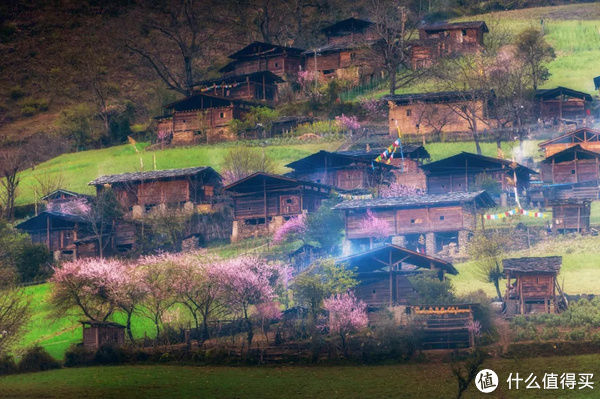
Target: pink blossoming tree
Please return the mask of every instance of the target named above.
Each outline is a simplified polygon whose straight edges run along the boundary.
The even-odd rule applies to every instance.
[[[365,303],[357,299],[352,292],[332,296],[324,300],[323,305],[328,314],[328,321],[327,326],[330,334],[340,335],[343,352],[347,355],[347,338],[349,334],[362,329],[368,325],[368,320]]]
[[[362,219],[362,231],[372,240],[383,240],[390,236],[393,232],[393,228],[388,222],[383,219],[379,218],[372,213],[371,210],[367,210],[366,216]]]
[[[293,217],[286,221],[281,227],[277,229],[273,236],[273,243],[279,244],[291,238],[296,237],[302,237],[302,235],[306,233],[307,228],[306,221],[306,217],[304,214],[300,214],[300,215]]]
[[[360,129],[361,126],[356,116],[348,116],[344,114],[340,115],[342,116],[336,116],[335,118],[336,122],[341,129],[345,131],[354,131]]]

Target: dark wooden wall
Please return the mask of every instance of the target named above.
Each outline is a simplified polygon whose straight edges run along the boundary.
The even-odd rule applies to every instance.
[[[574,183],[598,180],[600,172],[598,158],[594,159],[583,159],[557,163],[542,163],[540,169],[541,177],[543,182],[552,184],[569,183]]]
[[[556,204],[552,206],[553,218],[552,222],[554,227],[552,228],[562,230],[564,229],[569,230],[589,230],[590,222],[590,203],[585,204]]]

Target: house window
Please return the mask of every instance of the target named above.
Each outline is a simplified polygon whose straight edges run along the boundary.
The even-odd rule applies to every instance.
[[[442,222],[445,218],[443,215],[439,217],[439,218]]]
[[[462,31],[462,35],[465,36],[467,35],[467,32],[464,28]]]
[[[576,172],[573,168],[571,171],[571,174],[575,174]]]
[[[415,224],[415,219],[411,219],[411,224]]]
[[[224,112],[221,112],[220,114],[220,118],[224,118],[225,116]]]
[[[279,63],[277,62],[275,62],[275,68],[278,68],[279,67]]]
[[[409,117],[410,117],[412,113],[411,110],[412,109],[407,109],[406,112],[406,116]]]
[[[323,70],[323,74],[326,75],[331,74],[335,72],[335,69],[329,69],[327,70]]]

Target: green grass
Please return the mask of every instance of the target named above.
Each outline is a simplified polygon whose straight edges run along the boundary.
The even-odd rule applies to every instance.
[[[153,366],[125,366],[64,369],[38,373],[0,377],[0,395],[4,398],[143,398],[345,398],[424,398],[433,399],[455,397],[456,383],[448,364],[430,362],[426,364],[406,364],[381,366],[249,367],[204,367],[157,365]],[[579,398],[596,397],[597,379],[600,368],[596,355],[584,355],[544,358],[514,359],[491,359],[486,361],[482,368],[492,368],[499,376],[499,387],[494,394],[486,395],[492,398],[548,398],[567,397]],[[537,376],[540,386],[544,373],[594,373],[595,390],[557,390],[525,389],[522,383],[519,390],[508,390],[507,379],[510,373],[518,373],[525,378],[531,373]],[[471,385],[464,396],[465,399],[484,397]]]
[[[152,170],[155,156],[157,169],[164,169],[200,166],[211,166],[219,172],[222,168],[224,156],[231,147],[231,143],[188,147],[172,148],[159,151],[141,151],[138,155],[130,145],[123,145],[103,149],[64,154],[45,162],[25,171],[21,174],[21,183],[17,200],[18,205],[35,202],[34,189],[37,184],[36,178],[45,179],[60,179],[68,189],[84,193],[94,193],[94,189],[87,185],[90,181],[101,175],[129,172],[141,170],[140,157],[146,170]],[[335,141],[314,143],[265,146],[265,153],[275,161],[279,172],[286,172],[285,164],[315,152],[321,149],[332,150],[338,148],[341,143]],[[144,149],[148,144],[142,143],[137,146]],[[247,145],[243,141],[239,145]]]
[[[566,294],[574,295],[579,294],[600,294],[600,287],[598,283],[600,279],[600,258],[597,253],[600,246],[600,237],[571,235],[572,236],[558,236],[539,243],[528,250],[516,251],[507,253],[504,257],[543,256],[551,256],[555,255],[562,256],[563,262],[558,279]],[[474,262],[470,261],[455,265],[459,272],[457,276],[449,276],[458,294],[463,294],[480,289],[484,290],[489,296],[495,296],[495,289],[491,283],[487,283],[481,280]],[[501,289],[503,293],[505,281],[501,281]]]

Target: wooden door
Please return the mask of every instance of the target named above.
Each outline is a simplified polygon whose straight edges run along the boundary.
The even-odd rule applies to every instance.
[[[299,195],[281,195],[280,198],[280,213],[284,215],[293,214],[297,214],[301,213],[300,204],[300,199]]]

